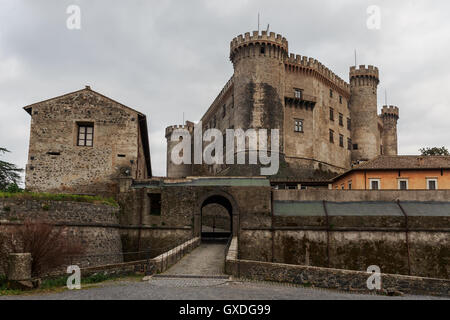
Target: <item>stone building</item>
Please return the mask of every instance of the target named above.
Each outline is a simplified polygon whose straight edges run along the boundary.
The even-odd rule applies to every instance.
[[[230,43],[230,59],[234,67],[233,75],[201,119],[203,129],[216,128],[223,132],[227,129],[280,129],[280,171],[271,179],[282,181],[291,179],[300,182],[325,181],[349,169],[351,164],[372,159],[382,154],[389,155],[397,155],[397,121],[400,113],[396,106],[383,106],[381,116],[377,112],[377,87],[379,83],[379,70],[372,66],[350,67],[349,83],[340,78],[329,69],[315,59],[289,53],[287,40],[279,34],[256,31],[235,37]],[[252,176],[259,175],[258,166],[228,165],[213,165],[209,166],[189,165],[178,166],[171,163],[170,154],[175,144],[169,140],[173,130],[181,127],[192,131],[194,123],[188,123],[182,126],[171,126],[166,129],[166,137],[168,141],[167,177],[181,177],[201,175]]]
[[[63,192],[79,194],[98,194],[111,196],[118,193],[118,177],[130,177],[136,179],[144,179],[152,176],[146,116],[143,114],[94,91],[89,86],[84,89],[30,105],[24,108],[31,116],[31,126],[28,163],[26,167],[26,190],[42,192]]]

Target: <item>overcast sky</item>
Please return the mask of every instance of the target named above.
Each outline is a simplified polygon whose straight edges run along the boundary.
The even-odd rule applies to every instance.
[[[316,58],[348,82],[348,67],[354,64],[354,49],[358,52],[357,64],[371,64],[380,67],[379,110],[384,103],[384,91],[388,90],[388,104],[400,106],[399,137],[399,153],[404,154],[418,154],[418,148],[425,146],[450,146],[450,62],[450,36],[450,1],[318,0],[313,1],[201,0],[129,0],[125,1],[99,0],[0,0],[0,145],[12,151],[5,159],[22,167],[26,166],[28,149],[30,116],[21,108],[29,104],[81,89],[86,85],[99,92],[146,114],[148,118],[153,175],[165,175],[165,126],[182,123],[184,111],[186,119],[198,121],[234,71],[229,58],[229,44],[234,36],[257,29],[257,12],[261,13],[261,25],[288,38],[290,52]],[[66,10],[69,5],[78,5],[81,10],[81,30],[69,30],[66,26],[67,15]],[[378,5],[381,10],[381,29],[369,30],[366,23],[369,16],[366,11],[370,5]]]

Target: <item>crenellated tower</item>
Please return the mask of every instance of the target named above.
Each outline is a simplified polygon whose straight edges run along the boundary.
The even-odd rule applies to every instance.
[[[283,123],[284,111],[283,107],[284,97],[284,62],[288,55],[288,41],[279,34],[255,31],[251,34],[246,33],[233,39],[230,45],[230,58],[234,67],[234,103],[236,110],[232,125],[236,128],[248,129],[253,128],[279,129],[283,133]],[[282,133],[280,139],[280,150],[283,150]]]
[[[352,152],[352,161],[366,161],[374,158],[380,154],[380,136],[378,128],[377,101],[377,87],[379,83],[379,72],[377,67],[361,65],[359,68],[353,67],[350,68],[350,90],[351,94],[350,101],[350,109],[352,122],[351,126],[352,140],[353,145]]]
[[[167,163],[166,168],[166,173],[167,177],[172,178],[183,178],[192,175],[193,167],[193,143],[194,123],[187,121],[185,125],[175,125],[167,127],[166,130],[165,136],[167,140],[167,152],[166,159]],[[172,141],[171,139],[172,133],[180,129],[185,129],[190,134],[191,140],[191,164],[178,164],[173,163],[172,159],[171,154],[174,148],[182,139],[181,136],[178,141]]]
[[[383,123],[382,139],[383,149],[383,155],[387,155],[394,156],[398,155],[397,127],[397,123],[399,118],[399,108],[395,106],[383,106],[381,115]]]

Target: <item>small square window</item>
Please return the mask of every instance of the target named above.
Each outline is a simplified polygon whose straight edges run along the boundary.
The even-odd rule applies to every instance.
[[[79,126],[78,127],[77,146],[84,146],[91,147],[93,146],[94,130],[94,125],[92,124],[81,123],[77,125]]]
[[[294,94],[295,98],[300,99],[302,99],[302,90],[300,89],[294,89]]]
[[[434,179],[427,179],[427,189],[430,190],[438,190],[438,183],[437,179],[433,178]]]
[[[358,144],[353,144],[353,150],[358,150]]]
[[[408,180],[406,179],[399,179],[398,182],[398,189],[401,190],[408,190]]]
[[[373,190],[380,190],[380,179],[369,179],[370,189]]]
[[[294,122],[294,130],[295,132],[299,132],[302,133],[303,131],[303,120],[301,119],[295,119]]]

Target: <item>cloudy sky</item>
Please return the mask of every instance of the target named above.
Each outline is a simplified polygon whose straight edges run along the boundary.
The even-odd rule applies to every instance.
[[[387,88],[389,104],[400,106],[399,137],[399,150],[401,154],[417,154],[420,146],[450,146],[449,122],[450,118],[450,36],[450,1],[322,0],[309,1],[297,0],[284,1],[250,0],[132,0],[124,1],[102,0],[0,0],[0,145],[12,151],[5,159],[24,167],[27,161],[30,117],[21,107],[32,103],[77,90],[89,85],[95,90],[146,114],[149,120],[152,163],[155,175],[165,175],[165,148],[164,127],[182,122],[184,111],[186,119],[198,121],[233,72],[228,56],[230,40],[236,35],[257,29],[257,13],[261,14],[261,27],[270,24],[270,30],[285,36],[289,42],[290,52],[316,58],[344,79],[348,80],[348,67],[354,63],[354,49],[358,52],[357,64],[372,64],[380,67],[379,110],[384,103],[384,93]],[[67,9],[71,5],[78,5],[81,10],[81,30],[70,30],[66,27]],[[377,4],[381,10],[380,30],[367,29],[367,7]]]

